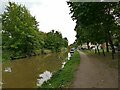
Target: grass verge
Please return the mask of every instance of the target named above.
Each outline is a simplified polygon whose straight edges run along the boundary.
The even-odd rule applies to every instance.
[[[115,55],[114,54],[115,59],[113,61],[112,57],[112,53],[110,49],[110,52],[105,52],[105,56],[103,56],[102,51],[101,49],[100,52],[100,56],[99,54],[95,54],[94,51],[94,50],[89,51],[91,50],[82,50],[82,52],[86,53],[89,57],[93,58],[97,58],[95,59],[97,60],[109,66],[109,67],[118,69],[118,66],[120,66],[120,64],[118,64],[118,56],[119,56],[117,51]]]
[[[58,72],[53,73],[53,75],[51,79],[46,82],[44,82],[42,86],[39,88],[65,88],[70,86],[72,82],[72,81],[74,78],[74,74],[77,69],[78,66],[80,62],[80,56],[78,51],[75,51],[75,52],[69,61],[68,60],[64,68],[57,71]]]

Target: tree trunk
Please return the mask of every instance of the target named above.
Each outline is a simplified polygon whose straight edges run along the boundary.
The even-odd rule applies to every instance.
[[[103,47],[102,50],[103,54],[105,57],[105,53]]]
[[[87,41],[87,45],[89,51],[90,50],[89,41]]]
[[[106,42],[106,51],[109,52],[108,43],[107,39]]]
[[[99,56],[100,54],[99,49],[97,44],[97,49]]]
[[[42,47],[41,52],[41,54],[44,54],[44,49]]]
[[[113,43],[110,32],[108,33],[109,37],[109,42],[111,46],[112,50],[112,59],[114,59],[115,49]]]
[[[106,21],[106,25],[107,37],[109,42],[112,49],[112,59],[114,59],[115,50],[112,39],[111,30],[112,28],[111,27],[112,23],[109,22],[109,20]],[[109,7],[108,10],[108,14],[110,14],[111,9]]]
[[[95,55],[97,52],[96,47],[95,49]]]

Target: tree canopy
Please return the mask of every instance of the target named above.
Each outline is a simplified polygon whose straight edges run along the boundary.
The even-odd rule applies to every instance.
[[[80,39],[83,40],[87,40],[89,36],[89,39],[91,39],[91,41],[94,41],[93,39],[97,39],[95,40],[97,42],[99,41],[103,38],[104,39],[108,39],[110,38],[109,33],[113,34],[111,36],[115,34],[114,31],[117,30],[116,32],[119,32],[117,28],[120,26],[117,23],[118,18],[120,18],[119,15],[119,3],[117,2],[103,2],[105,3],[97,2],[78,2],[80,3],[76,2],[68,2],[68,6],[69,5],[72,16],[72,19],[75,20],[76,20],[76,24],[75,31],[77,32],[77,36],[75,37],[82,37],[82,36],[79,35],[83,35],[83,38],[84,39]],[[86,37],[86,39],[84,37],[85,35]],[[99,37],[102,36],[101,38]],[[85,34],[82,34],[83,33]]]
[[[16,2],[9,2],[9,3],[4,12],[1,16],[2,16],[2,45],[3,51],[6,50],[11,52],[10,55],[11,57],[24,56],[29,56],[36,53],[37,50],[49,49],[57,52],[60,51],[61,47],[66,47],[68,43],[67,39],[62,38],[62,34],[59,32],[58,31],[54,32],[54,30],[50,32],[46,33],[40,31],[38,27],[39,24],[38,23],[35,17],[31,15],[29,10],[24,6],[20,4],[21,5],[14,3]]]
[[[77,35],[76,36],[79,43],[91,42],[95,43],[99,43],[99,44],[104,42],[108,43],[109,42],[113,51],[114,52],[115,52],[114,47],[114,42],[116,38],[116,41],[117,45],[120,41],[118,38],[120,38],[120,33],[119,35],[120,29],[119,31],[120,25],[119,21],[120,17],[120,7],[119,2],[67,2],[70,8],[70,14],[72,14],[71,18],[74,20],[76,20],[76,25],[75,30],[77,33]]]

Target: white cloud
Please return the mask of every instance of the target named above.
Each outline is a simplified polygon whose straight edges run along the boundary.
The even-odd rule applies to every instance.
[[[76,38],[75,39],[76,32],[74,31],[75,23],[76,22],[73,22],[69,14],[70,11],[69,10],[68,6],[66,2],[68,0],[25,0],[25,2],[22,1],[24,0],[10,0],[11,1],[19,2],[20,3],[25,4],[25,5],[30,11],[32,15],[36,17],[36,18],[39,23],[40,32],[41,31],[48,32],[53,29],[58,30],[62,33],[63,37],[67,37],[69,41],[69,44],[73,43]],[[4,2],[7,1],[9,0],[5,0],[4,1]]]

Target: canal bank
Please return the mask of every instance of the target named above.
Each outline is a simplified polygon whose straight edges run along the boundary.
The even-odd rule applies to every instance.
[[[74,73],[76,72],[77,68],[80,63],[80,56],[78,51],[75,51],[75,52],[71,58],[69,58],[71,59],[67,61],[64,67],[64,68],[58,70],[57,72],[53,73],[53,75],[51,79],[44,83],[43,84],[41,87],[38,88],[69,88],[74,78]]]

